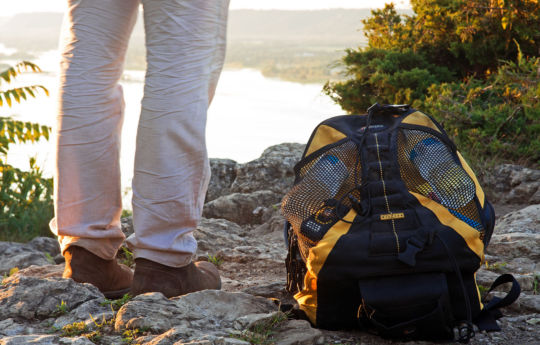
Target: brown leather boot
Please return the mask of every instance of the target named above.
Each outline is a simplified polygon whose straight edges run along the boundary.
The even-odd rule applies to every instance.
[[[69,246],[64,253],[66,263],[63,274],[63,278],[72,278],[74,281],[82,283],[89,283],[95,286],[104,294],[106,298],[113,299],[119,298],[129,292],[133,277],[133,273],[129,267],[117,263],[116,259],[110,260],[106,260],[81,247],[75,246]]]
[[[142,258],[135,259],[136,267],[131,291],[131,295],[134,296],[148,292],[160,292],[168,298],[183,295],[192,292],[208,289],[221,289],[221,281],[218,269],[212,263],[204,261],[192,262],[186,266],[178,268],[164,265]]]

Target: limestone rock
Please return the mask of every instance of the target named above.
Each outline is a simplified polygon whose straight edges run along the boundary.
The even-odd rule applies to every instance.
[[[309,345],[324,344],[325,339],[323,333],[319,330],[311,327],[310,322],[303,320],[291,320],[282,324],[277,328],[276,333],[273,339],[276,345]]]
[[[17,275],[22,276],[38,278],[61,278],[63,273],[64,267],[63,263],[58,265],[52,265],[36,266],[34,265],[24,269],[18,271]]]
[[[506,308],[510,310],[522,314],[528,312],[536,313],[540,313],[540,295],[531,295],[522,293],[518,299],[514,303]],[[494,292],[493,295],[502,298],[506,295],[506,292]]]
[[[121,228],[126,238],[130,236],[134,233],[133,222],[133,217],[131,216],[127,216],[129,217],[125,217],[121,218]]]
[[[60,247],[57,239],[49,237],[36,237],[26,244],[27,246],[36,250],[37,251],[48,253],[52,257],[56,256],[56,255],[60,254]]]
[[[56,278],[46,278],[44,279],[17,274],[4,280],[0,288],[0,319],[14,318],[29,319],[43,319],[56,315],[58,307],[63,300],[66,305],[69,312],[88,302],[93,301],[99,303],[104,301],[104,297],[97,288],[89,284],[79,284],[70,279]]]
[[[6,242],[0,242],[0,275],[7,273],[13,268],[16,267],[20,269],[34,265],[47,265],[52,263],[41,249],[36,249],[39,245],[39,241],[24,243]]]
[[[532,205],[521,210],[510,213],[502,218],[497,224],[489,245],[487,249],[487,253],[506,259],[521,258],[526,258],[537,261],[540,259],[540,205]]]
[[[489,246],[487,250],[490,254],[505,258],[510,258],[527,257],[534,260],[540,259],[540,234],[512,233],[509,234],[493,235]]]
[[[229,220],[238,224],[262,224],[263,209],[276,203],[281,201],[282,196],[270,190],[260,190],[249,193],[235,193],[218,198],[205,204],[203,212],[203,216],[207,218],[220,218]]]
[[[494,272],[484,269],[480,269],[477,273],[476,277],[477,279],[477,283],[487,288],[489,288],[498,276],[504,273],[511,273],[520,285],[521,291],[533,291],[535,278],[533,273],[525,274],[524,275],[515,273],[516,272],[510,269],[506,269],[500,272]]]
[[[294,167],[301,158],[305,145],[294,143],[285,143],[267,148],[259,158],[253,161],[238,166],[236,178],[231,188],[233,192],[246,193],[269,189],[281,196],[285,195],[292,185],[294,180]]]
[[[526,168],[522,166],[509,164],[504,164],[494,168],[490,171],[485,173],[480,177],[480,181],[483,187],[489,192],[491,199],[501,203],[532,204],[536,204],[540,203],[540,170]]]
[[[168,300],[161,293],[149,293],[138,296],[124,305],[118,312],[114,328],[118,331],[126,329],[147,327],[154,333],[169,333],[161,339],[154,338],[151,344],[167,344],[171,341],[175,342],[179,341],[198,340],[203,339],[204,336],[223,337],[227,338],[236,320],[245,315],[268,313],[277,309],[273,302],[265,298],[252,296],[244,293],[235,293],[216,290],[204,290]],[[165,338],[169,339],[165,343]]]
[[[11,318],[10,318],[0,321],[0,336],[13,336],[18,335],[25,334],[27,330],[27,328],[25,325],[18,323],[14,320]]]
[[[286,284],[285,280],[278,282],[274,282],[270,284],[260,286],[256,286],[244,289],[243,292],[256,296],[259,296],[269,298],[276,298],[281,294],[286,293],[285,288]]]
[[[214,255],[222,250],[232,249],[238,246],[248,245],[246,237],[247,232],[237,224],[224,219],[210,219],[202,218],[198,225],[194,235],[198,243],[198,249],[197,254],[200,256],[205,256],[209,254]]]
[[[280,311],[277,311],[272,313],[267,313],[251,314],[240,317],[234,321],[233,327],[237,330],[252,330],[256,327],[260,325],[262,326],[267,325],[271,325],[271,323],[278,319],[287,319],[284,313]]]
[[[262,213],[262,224],[254,229],[252,233],[259,235],[261,235],[276,232],[283,234],[284,226],[286,220],[281,213],[280,204],[276,204],[269,207],[265,208]]]
[[[221,196],[227,195],[231,193],[231,187],[236,177],[237,162],[229,159],[222,159],[210,158],[211,176],[206,196],[205,203],[214,200]]]
[[[514,212],[509,213],[500,218],[497,222],[494,230],[494,234],[522,233],[531,234],[540,234],[540,204],[535,204]]]
[[[84,337],[77,337],[71,338],[61,337],[53,335],[45,335],[40,334],[36,335],[22,335],[7,337],[0,339],[0,345],[24,345],[28,344],[45,345],[95,345],[90,340]]]

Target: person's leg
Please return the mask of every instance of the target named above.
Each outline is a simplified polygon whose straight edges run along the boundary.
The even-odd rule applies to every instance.
[[[57,125],[57,170],[55,176],[55,217],[51,222],[51,230],[58,236],[62,251],[67,261],[65,275],[81,281],[90,273],[70,266],[72,262],[76,266],[82,265],[91,258],[126,278],[125,270],[118,271],[113,260],[124,239],[120,224],[120,216],[122,211],[119,161],[120,137],[124,106],[122,90],[118,82],[122,73],[125,54],[130,35],[137,16],[139,0],[68,0],[69,8],[66,14],[60,43],[62,52],[60,77],[59,110]],[[108,286],[97,283],[103,288]]]
[[[196,249],[196,242],[192,234],[200,218],[210,174],[205,138],[206,115],[210,99],[213,95],[219,73],[223,63],[228,0],[143,0],[143,4],[146,34],[148,67],[145,84],[145,91],[138,131],[133,184],[133,218],[135,234],[127,240],[137,261],[134,284],[136,292],[140,291],[136,286],[137,276],[152,269],[140,263],[150,261],[162,266],[163,270],[190,266],[192,255]]]

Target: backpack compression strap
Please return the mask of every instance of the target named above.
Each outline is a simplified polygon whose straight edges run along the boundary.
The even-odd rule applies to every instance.
[[[511,274],[503,274],[496,279],[491,286],[488,292],[488,294],[494,289],[499,286],[506,283],[512,283],[512,286],[510,290],[504,298],[493,297],[484,307],[475,321],[480,330],[491,331],[502,331],[496,320],[503,316],[499,308],[505,307],[513,303],[519,297],[521,290],[519,283],[516,280]]]

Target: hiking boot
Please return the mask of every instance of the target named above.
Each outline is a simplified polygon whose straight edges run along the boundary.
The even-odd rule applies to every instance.
[[[204,261],[192,262],[186,266],[177,268],[164,265],[142,258],[138,258],[134,260],[136,264],[133,282],[130,295],[134,296],[148,292],[160,292],[168,298],[178,296],[197,291],[208,289],[221,289],[221,282],[218,269],[212,263]]]
[[[103,293],[106,298],[113,299],[117,299],[129,292],[133,277],[133,273],[129,267],[117,263],[116,259],[106,260],[81,247],[75,246],[70,246],[65,250],[64,255],[66,263],[63,274],[63,278],[71,278],[75,281],[81,283],[89,283],[97,287]]]

